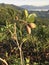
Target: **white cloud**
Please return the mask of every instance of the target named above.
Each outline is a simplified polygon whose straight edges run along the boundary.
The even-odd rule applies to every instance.
[[[20,6],[21,5],[31,5],[38,6],[49,5],[49,0],[0,0],[0,3],[5,3],[18,5]]]

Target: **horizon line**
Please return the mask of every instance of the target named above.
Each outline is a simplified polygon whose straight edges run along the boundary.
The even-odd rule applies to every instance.
[[[30,6],[34,6],[38,7],[45,6],[49,6],[47,5],[42,5],[38,6],[40,5],[35,5],[25,4],[25,5]],[[23,5],[19,5],[8,3],[0,3],[1,4],[6,4],[18,6],[23,6]]]

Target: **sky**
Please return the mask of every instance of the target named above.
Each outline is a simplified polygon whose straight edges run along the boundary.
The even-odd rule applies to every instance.
[[[49,0],[0,0],[0,3],[11,4],[13,4],[19,6],[23,5],[27,5],[40,6],[49,5]]]

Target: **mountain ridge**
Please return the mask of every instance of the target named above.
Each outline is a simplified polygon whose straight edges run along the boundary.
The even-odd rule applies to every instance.
[[[49,10],[49,5],[41,6],[37,6],[27,5],[23,5],[20,7],[28,10],[35,10],[39,9],[44,10]]]

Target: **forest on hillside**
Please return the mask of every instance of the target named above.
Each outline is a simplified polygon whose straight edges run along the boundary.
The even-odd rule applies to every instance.
[[[13,5],[1,4],[0,5],[0,65],[49,65],[49,16],[48,18],[46,14],[45,17],[42,17],[42,14],[39,12],[30,12],[30,13],[25,9],[23,9],[19,7]],[[46,12],[41,12],[45,14],[46,13],[48,13]],[[48,12],[49,13],[49,10]]]

